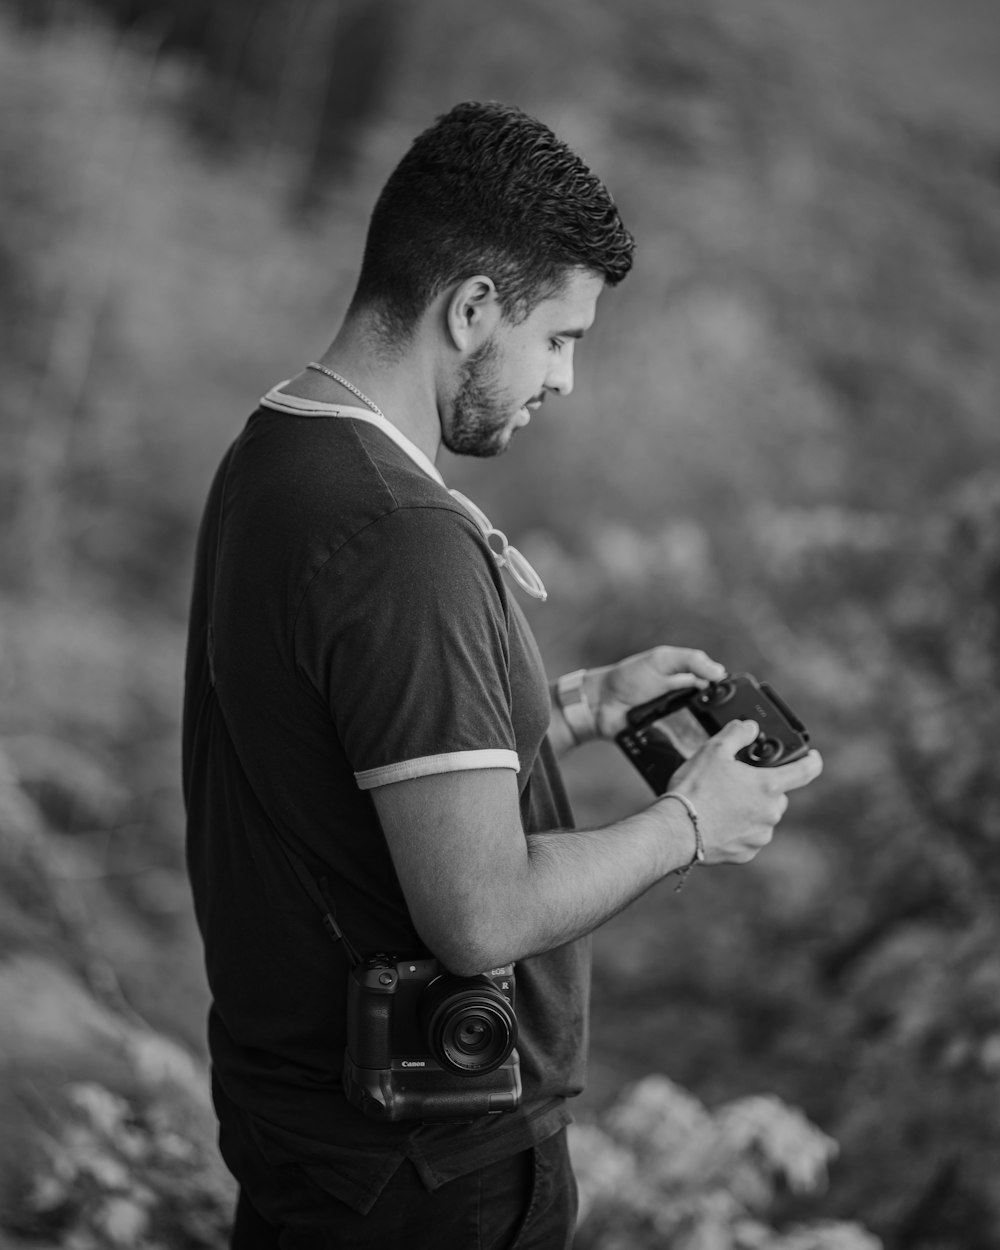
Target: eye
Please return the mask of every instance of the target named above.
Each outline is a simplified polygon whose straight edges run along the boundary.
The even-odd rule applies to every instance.
[[[550,349],[554,351],[561,351],[564,345],[564,340],[557,338],[552,338],[550,341]]]

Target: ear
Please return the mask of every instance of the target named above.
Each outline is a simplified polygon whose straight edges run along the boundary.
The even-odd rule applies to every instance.
[[[501,310],[496,288],[492,279],[484,275],[477,275],[464,280],[455,287],[445,307],[447,332],[452,343],[461,353],[472,353],[491,336],[501,317]]]

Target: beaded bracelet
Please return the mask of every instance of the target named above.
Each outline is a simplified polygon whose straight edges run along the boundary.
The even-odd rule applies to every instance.
[[[694,829],[695,839],[695,851],[692,859],[686,866],[675,870],[680,879],[675,889],[675,893],[682,890],[691,871],[696,865],[705,862],[705,851],[703,839],[701,834],[697,809],[687,796],[678,791],[668,791],[661,797],[674,799],[681,803],[687,812]]]

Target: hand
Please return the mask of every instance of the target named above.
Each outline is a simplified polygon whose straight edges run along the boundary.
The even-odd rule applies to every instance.
[[[726,668],[700,650],[667,646],[659,646],[609,666],[588,670],[585,687],[600,737],[611,739],[626,726],[626,714],[630,708],[670,691],[692,687],[703,688],[725,676]]]
[[[754,721],[733,721],[726,725],[677,770],[671,780],[670,789],[681,792],[689,798],[698,812],[706,863],[746,863],[771,841],[774,829],[788,808],[788,791],[803,787],[819,776],[822,770],[822,759],[816,750],[793,762],[772,768],[755,767],[735,759],[736,754],[754,741],[759,731]]]

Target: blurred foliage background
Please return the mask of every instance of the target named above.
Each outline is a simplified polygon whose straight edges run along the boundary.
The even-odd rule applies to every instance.
[[[827,762],[823,781],[796,799],[773,845],[750,867],[694,875],[683,895],[655,889],[597,935],[591,1081],[579,1117],[623,1139],[622,1088],[649,1073],[667,1074],[693,1123],[754,1094],[797,1107],[840,1147],[825,1194],[785,1181],[764,1186],[774,1228],[857,1219],[893,1250],[995,1250],[1000,1243],[1000,788],[995,760],[1000,733],[1000,11],[991,0],[847,0],[816,7],[785,0],[510,0],[498,11],[450,0],[5,0],[0,6],[0,517],[0,1244],[216,1246],[227,1185],[212,1163],[201,1085],[205,992],[183,870],[178,727],[185,608],[197,514],[216,460],[265,389],[326,347],[350,296],[373,196],[414,134],[460,98],[509,99],[549,122],[609,183],[640,243],[635,274],[603,303],[579,360],[574,398],[549,407],[501,461],[442,466],[530,554],[551,590],[548,605],[529,608],[551,671],[606,661],[663,640],[690,643],[772,681],[809,724]],[[581,823],[611,819],[648,801],[643,784],[611,747],[589,745],[568,765]],[[719,1195],[669,1227],[672,1247],[861,1245],[816,1233],[704,1232]],[[662,1217],[617,1225],[607,1212],[580,1235],[587,1246],[667,1245]],[[772,1155],[753,1134],[739,1139],[758,1162]],[[80,1232],[85,1194],[101,1232]]]

